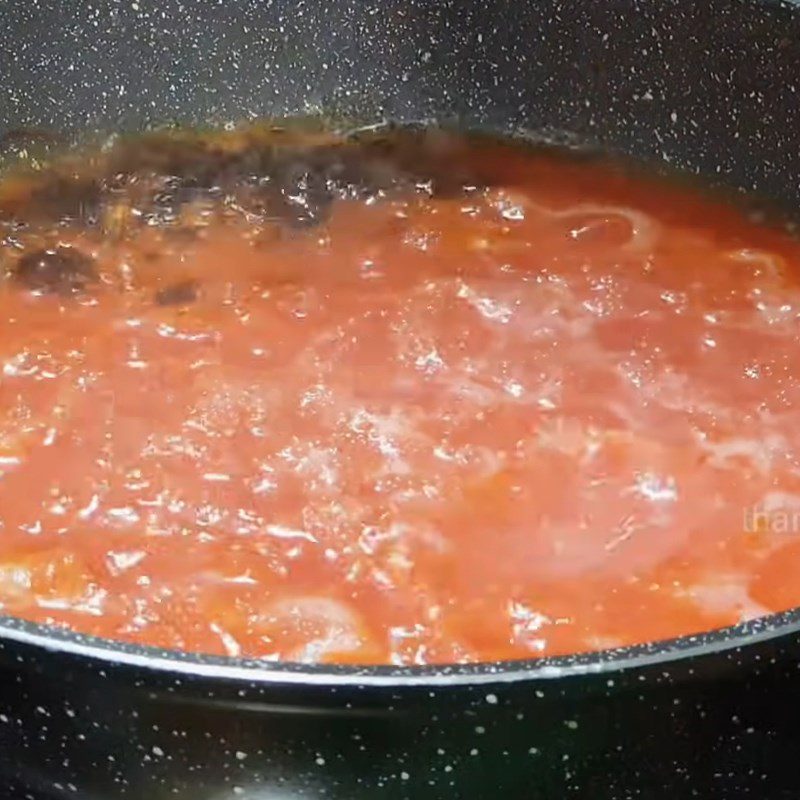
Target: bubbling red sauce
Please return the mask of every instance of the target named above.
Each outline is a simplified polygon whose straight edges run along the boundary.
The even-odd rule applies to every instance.
[[[94,163],[91,179],[70,178],[79,211],[47,207],[49,184],[41,177],[17,177],[0,188],[6,276],[0,289],[0,601],[3,613],[104,637],[190,651],[306,662],[417,664],[527,658],[617,647],[718,628],[800,604],[800,544],[790,518],[800,510],[800,244],[784,231],[753,222],[743,211],[696,190],[602,161],[468,138],[455,144],[464,176],[454,188],[397,167],[352,178],[354,158],[315,163],[321,144],[290,148],[292,173],[252,158],[233,189],[219,186],[221,166],[205,183],[165,156],[108,177],[109,161]],[[202,153],[242,153],[254,143],[222,137]]]

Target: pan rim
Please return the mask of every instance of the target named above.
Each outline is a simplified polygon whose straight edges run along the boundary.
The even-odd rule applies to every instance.
[[[676,665],[714,655],[731,655],[751,647],[800,632],[800,606],[724,628],[619,648],[568,655],[519,660],[417,666],[308,664],[277,661],[271,662],[166,649],[86,635],[9,616],[0,616],[0,649],[9,641],[56,655],[69,655],[91,662],[98,668],[134,668],[144,673],[211,679],[259,687],[293,685],[323,688],[350,687],[365,689],[372,687],[461,687],[540,682],[594,675],[609,676],[646,667]]]

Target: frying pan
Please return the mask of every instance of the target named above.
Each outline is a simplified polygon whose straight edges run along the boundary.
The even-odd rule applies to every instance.
[[[93,640],[9,619],[0,621],[0,790],[7,798],[108,800],[123,798],[214,800],[496,798],[618,800],[629,798],[800,798],[800,613],[793,611],[723,631],[587,656],[445,668],[321,668],[202,657]],[[0,4],[0,134],[6,147],[25,129],[73,140],[98,131],[135,130],[164,122],[207,125],[265,116],[318,113],[367,122],[435,119],[507,133],[525,132],[571,144],[598,146],[677,166],[732,187],[758,191],[793,208],[800,206],[800,5],[747,0],[307,0],[41,0]]]

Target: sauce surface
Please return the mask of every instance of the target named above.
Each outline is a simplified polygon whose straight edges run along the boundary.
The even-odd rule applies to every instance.
[[[0,602],[3,613],[101,636],[193,651],[314,662],[421,664],[564,654],[650,641],[724,626],[800,604],[800,529],[780,522],[800,509],[800,244],[785,232],[757,224],[736,208],[675,183],[644,177],[611,163],[481,140],[446,142],[455,161],[431,181],[384,155],[353,177],[359,153],[342,158],[335,143],[292,147],[287,169],[252,158],[232,177],[228,159],[200,179],[162,143],[134,166],[103,160],[93,178],[17,178],[0,186],[5,278],[0,285]],[[202,153],[250,153],[253,142],[222,138]]]

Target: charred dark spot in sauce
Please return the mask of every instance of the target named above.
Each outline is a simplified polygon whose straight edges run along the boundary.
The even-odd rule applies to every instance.
[[[162,306],[189,305],[197,300],[199,289],[198,283],[195,280],[190,279],[181,281],[157,291],[154,298],[157,305]]]
[[[55,248],[39,250],[23,255],[19,260],[12,274],[15,280],[28,289],[37,293],[67,295],[78,293],[97,278],[94,261],[91,257],[72,247],[60,246]]]
[[[90,225],[95,224],[99,218],[102,201],[102,191],[100,182],[91,177],[55,174],[47,176],[43,182],[35,188],[31,196],[26,215],[36,220],[72,220]]]
[[[0,205],[0,218],[37,224],[74,224],[101,229],[108,235],[126,236],[141,225],[173,229],[182,237],[186,213],[204,204],[220,209],[222,202],[238,214],[244,213],[278,225],[289,236],[328,222],[334,204],[341,200],[361,200],[420,193],[435,197],[456,197],[465,194],[465,186],[480,184],[448,139],[414,132],[390,131],[345,137],[310,138],[290,132],[198,136],[176,132],[146,135],[117,142],[106,155],[87,165],[63,163],[38,173],[30,195]]]
[[[150,213],[154,220],[169,222],[184,205],[211,196],[227,196],[247,212],[281,223],[291,229],[309,228],[326,221],[336,199],[383,196],[393,192],[427,191],[437,196],[457,196],[472,180],[462,169],[455,168],[451,159],[430,148],[420,155],[419,144],[415,136],[400,137],[386,136],[312,145],[276,143],[280,138],[251,142],[240,149],[227,149],[202,140],[177,140],[164,136],[126,143],[113,157],[113,169],[117,174],[162,176],[161,185],[152,195]]]
[[[186,141],[182,138],[168,135],[156,135],[126,141],[117,146],[113,152],[111,162],[114,173],[123,176],[147,175],[170,176],[188,185],[203,186],[212,186],[224,158],[212,148],[206,147],[199,141]]]

